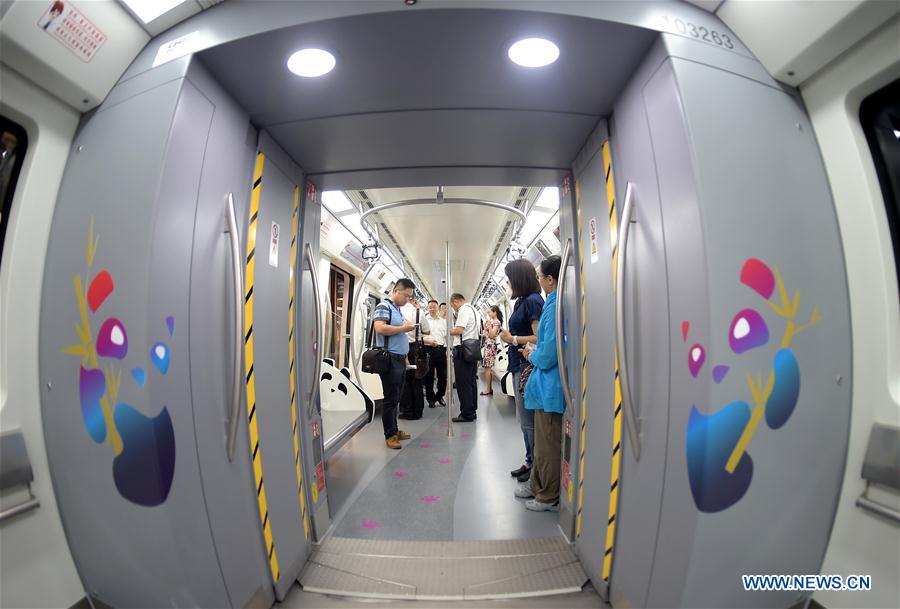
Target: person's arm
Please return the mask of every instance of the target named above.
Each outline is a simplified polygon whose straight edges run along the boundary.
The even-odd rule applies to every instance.
[[[405,320],[403,326],[391,326],[388,322],[381,320],[374,320],[374,329],[377,334],[384,336],[390,336],[411,331],[416,327]]]
[[[541,339],[534,350],[531,354],[529,360],[535,366],[542,369],[551,369],[558,365],[556,338],[556,329],[552,319],[548,320],[541,329]]]
[[[498,335],[500,330],[500,325],[495,325],[494,324],[488,332],[488,333],[487,337],[491,340],[495,339]]]

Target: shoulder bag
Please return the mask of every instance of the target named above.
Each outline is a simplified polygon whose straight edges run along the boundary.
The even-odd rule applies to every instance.
[[[462,340],[462,358],[465,363],[477,363],[482,359],[481,344],[481,338]],[[473,318],[477,326],[478,317],[475,313],[474,307],[467,303],[467,304],[472,310],[473,314]]]
[[[423,379],[428,373],[430,362],[430,358],[429,354],[425,348],[424,342],[420,337],[420,310],[416,309],[416,339],[415,341],[417,345],[415,363],[416,367],[415,376],[416,379]]]
[[[361,361],[363,372],[377,374],[385,373],[390,370],[391,362],[391,355],[389,351],[382,347],[372,346],[374,332],[374,320],[373,318],[370,331],[367,338],[367,349],[362,355]]]

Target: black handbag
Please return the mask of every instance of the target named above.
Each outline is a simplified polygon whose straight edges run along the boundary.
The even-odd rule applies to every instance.
[[[425,348],[424,342],[421,340],[419,335],[420,331],[420,310],[417,309],[416,314],[416,345],[417,343],[415,362],[416,367],[415,374],[415,379],[423,379],[428,373],[430,362],[430,358],[429,354]]]
[[[372,347],[372,341],[374,333],[374,319],[370,326],[370,330],[367,336],[367,340],[366,344],[368,348],[362,355],[361,362],[363,372],[377,374],[387,373],[391,367],[391,353],[386,349],[382,347]]]

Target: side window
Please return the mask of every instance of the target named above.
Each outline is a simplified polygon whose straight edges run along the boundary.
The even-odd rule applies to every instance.
[[[1,263],[7,227],[17,181],[25,156],[27,145],[27,137],[24,129],[4,116],[0,116],[0,206],[0,259]]]
[[[862,102],[860,110],[860,121],[869,145],[886,208],[886,212],[892,240],[895,266],[900,284],[900,78],[868,97]]]

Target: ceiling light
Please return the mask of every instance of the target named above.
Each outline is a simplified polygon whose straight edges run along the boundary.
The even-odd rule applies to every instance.
[[[509,58],[516,64],[526,67],[540,67],[548,65],[554,62],[560,55],[559,49],[555,44],[548,40],[540,38],[527,38],[516,42],[509,47],[508,54]]]
[[[322,194],[322,202],[329,210],[337,214],[338,213],[355,209],[354,207],[343,191],[324,191]]]
[[[145,23],[149,23],[163,14],[169,11],[176,6],[187,1],[185,0],[121,0]]]
[[[297,51],[290,56],[287,63],[288,69],[299,76],[310,77],[317,77],[328,73],[336,66],[336,60],[333,54],[321,49],[310,48]]]

